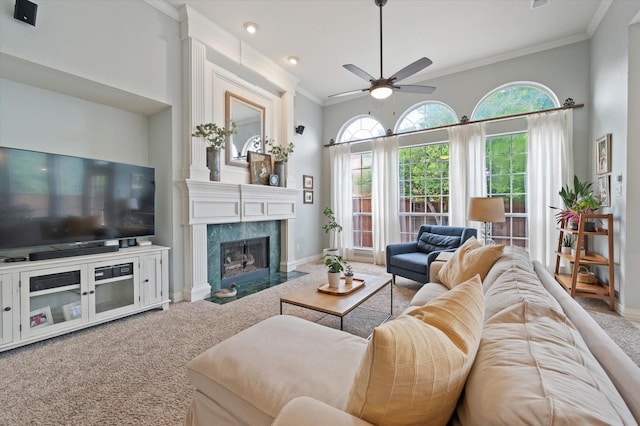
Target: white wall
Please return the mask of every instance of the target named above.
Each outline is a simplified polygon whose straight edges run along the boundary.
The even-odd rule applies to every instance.
[[[304,135],[295,134],[293,141],[295,148],[290,166],[290,173],[295,177],[300,194],[296,202],[296,241],[295,253],[297,261],[313,257],[322,251],[322,241],[319,235],[322,219],[322,210],[328,201],[322,199],[323,192],[321,187],[322,177],[325,172],[322,168],[322,110],[320,106],[298,93],[294,100],[294,119],[295,125],[305,125]],[[314,177],[314,204],[303,204],[303,175],[309,175]]]
[[[4,146],[114,161],[145,165],[149,165],[149,155],[148,120],[146,116],[119,109],[4,79],[0,79],[0,143]]]
[[[181,44],[179,23],[142,0],[83,1],[63,0],[38,2],[37,25],[33,27],[13,18],[14,0],[0,0],[0,75],[4,76],[17,63],[23,67],[23,73],[11,73],[12,80],[2,80],[0,88],[1,144],[11,146],[155,166],[159,187],[156,198],[158,217],[157,242],[172,247],[172,253],[182,253],[181,220],[175,201],[180,199],[179,190],[174,184],[181,176],[184,143],[180,139],[182,120]],[[183,265],[175,259],[170,266],[170,292],[179,295],[182,289]],[[25,121],[31,116],[36,124],[27,125]],[[14,81],[27,82],[29,86],[22,86]],[[140,105],[149,112],[140,114]],[[17,117],[18,112],[22,112],[25,118]]]
[[[607,133],[612,133],[612,169],[611,208],[604,210],[615,215],[615,243],[616,283],[622,311],[640,319],[640,283],[636,280],[640,273],[640,253],[637,240],[640,233],[640,226],[637,222],[640,194],[637,183],[640,179],[637,164],[640,159],[638,144],[640,139],[637,132],[638,102],[638,50],[640,46],[637,33],[637,24],[630,32],[629,24],[640,8],[640,2],[613,2],[606,15],[591,40],[591,71],[592,101],[590,135],[592,140]],[[593,149],[590,158],[590,176],[592,181],[596,180]],[[619,174],[622,178],[619,196],[616,178]],[[636,97],[630,97],[630,93],[635,93]],[[629,39],[630,34],[634,35],[633,39]],[[630,72],[635,66],[635,73]]]

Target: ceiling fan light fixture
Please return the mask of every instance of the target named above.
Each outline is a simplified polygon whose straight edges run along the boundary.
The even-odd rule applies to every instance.
[[[258,25],[252,22],[247,22],[245,23],[244,24],[244,28],[247,32],[251,34],[255,34],[258,30]]]
[[[373,98],[381,100],[384,99],[388,98],[393,92],[393,90],[391,86],[387,84],[380,84],[373,87],[370,91],[370,93]]]

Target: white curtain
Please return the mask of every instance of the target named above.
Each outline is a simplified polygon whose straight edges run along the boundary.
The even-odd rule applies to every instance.
[[[559,193],[563,185],[572,183],[573,173],[573,111],[569,109],[555,112],[535,114],[527,116],[529,137],[528,152],[528,177],[527,184],[528,196],[527,200],[529,247],[531,259],[539,261],[549,269],[555,266],[555,252],[558,240],[558,234],[555,216],[556,211],[549,206],[562,207],[562,202]]]
[[[398,140],[396,136],[382,138],[378,138],[373,141],[372,154],[372,208],[373,258],[374,264],[384,265],[386,261],[385,254],[387,244],[400,242],[399,200],[398,177]]]
[[[449,211],[449,226],[469,226],[467,221],[468,201],[469,197],[479,197],[486,196],[486,182],[485,135],[484,122],[466,125],[456,126],[448,128],[449,138],[449,186],[450,190]]]
[[[341,255],[347,259],[353,259],[352,204],[352,186],[351,163],[351,150],[349,144],[341,144],[330,147],[331,177],[331,205],[336,217],[336,222],[342,226],[342,232],[338,233],[336,237],[335,245],[340,251]]]

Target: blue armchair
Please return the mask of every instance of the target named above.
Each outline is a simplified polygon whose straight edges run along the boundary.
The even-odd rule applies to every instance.
[[[387,272],[393,274],[392,281],[395,285],[395,276],[398,275],[418,282],[425,283],[429,281],[429,266],[441,252],[446,251],[453,252],[472,236],[477,237],[477,230],[474,228],[422,225],[419,230],[416,241],[408,243],[391,244],[386,246],[386,260]]]

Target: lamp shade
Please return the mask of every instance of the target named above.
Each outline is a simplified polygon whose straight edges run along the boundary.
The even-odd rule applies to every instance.
[[[483,222],[505,222],[504,201],[503,197],[488,198],[490,197],[472,197],[469,199],[468,220]]]

